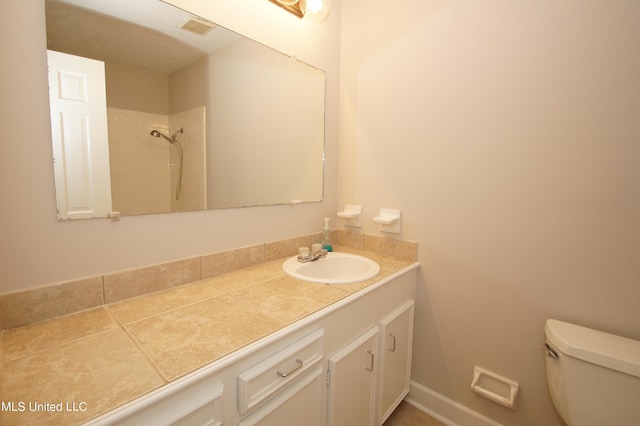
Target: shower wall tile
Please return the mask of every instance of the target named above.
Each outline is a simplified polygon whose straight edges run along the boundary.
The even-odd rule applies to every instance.
[[[46,319],[99,306],[104,303],[102,282],[102,276],[96,276],[47,286],[26,291],[0,295],[0,329],[6,329],[32,323]]]
[[[202,210],[207,208],[206,201],[206,150],[205,107],[200,107],[170,115],[170,134],[176,132],[179,128],[183,128],[183,133],[176,135],[183,148],[183,163],[181,196],[177,201],[175,196],[171,196],[172,210],[179,211]],[[177,182],[180,170],[177,164],[172,170],[172,181]]]
[[[108,112],[108,121],[111,179],[113,209],[124,215],[130,215],[171,211],[170,144],[149,135],[155,129],[165,133],[169,133],[169,117],[159,114],[146,113],[109,107]]]
[[[201,258],[197,257],[188,259],[110,274],[104,276],[104,293],[105,303],[109,303],[176,286],[192,282],[201,279]]]

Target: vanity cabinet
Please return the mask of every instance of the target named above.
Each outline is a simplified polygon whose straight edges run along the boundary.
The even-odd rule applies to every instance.
[[[333,426],[346,425],[381,425],[409,392],[410,378],[414,300],[408,300],[381,319],[378,324],[337,352],[328,358],[328,424]]]
[[[277,426],[303,424],[312,426],[333,425],[381,425],[409,391],[412,328],[417,264],[414,264],[227,356],[88,423],[95,424],[207,425]]]

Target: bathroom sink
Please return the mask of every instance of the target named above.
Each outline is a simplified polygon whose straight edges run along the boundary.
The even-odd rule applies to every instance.
[[[380,269],[378,264],[373,260],[360,256],[347,253],[335,252],[330,252],[324,258],[320,258],[314,261],[303,263],[298,261],[297,256],[287,259],[283,264],[283,270],[289,275],[295,278],[310,282],[330,284],[345,284],[361,282],[374,277],[378,274]]]

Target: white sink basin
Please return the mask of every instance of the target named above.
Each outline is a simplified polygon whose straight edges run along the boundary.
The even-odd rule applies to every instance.
[[[361,282],[374,277],[379,273],[380,269],[378,264],[373,260],[360,256],[346,253],[334,252],[329,252],[325,258],[320,258],[312,262],[302,263],[297,260],[297,256],[287,259],[283,264],[283,270],[289,275],[295,278],[310,282],[330,284],[345,284]]]

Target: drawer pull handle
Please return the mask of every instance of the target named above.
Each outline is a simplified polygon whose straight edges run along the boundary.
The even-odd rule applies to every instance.
[[[391,347],[388,348],[388,351],[393,352],[395,352],[396,348],[396,337],[394,334],[390,333],[388,335],[391,339]]]
[[[365,367],[365,370],[369,371],[373,371],[374,367],[374,355],[372,351],[373,350],[367,350],[367,354],[369,354],[370,358],[370,363],[369,367]]]
[[[297,370],[303,366],[303,361],[297,358],[296,361],[296,366],[295,366],[290,370],[284,373],[283,373],[279,371],[276,372],[279,377],[285,378],[290,375]]]

